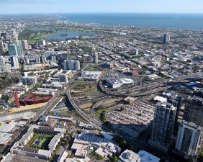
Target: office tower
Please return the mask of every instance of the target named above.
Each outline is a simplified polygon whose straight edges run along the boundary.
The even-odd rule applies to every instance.
[[[183,121],[179,125],[178,134],[176,139],[176,143],[174,152],[179,154],[185,157],[186,158],[190,158],[195,156],[199,154],[199,152],[202,148],[202,142],[203,132],[203,128],[195,124],[195,123]]]
[[[23,50],[28,50],[28,44],[27,40],[21,40]]]
[[[56,56],[55,55],[51,55],[51,59],[52,61],[56,61]]]
[[[21,41],[17,41],[16,43],[18,55],[19,57],[23,57],[23,50]]]
[[[98,62],[98,53],[94,53],[93,57],[94,59],[94,63],[97,64]]]
[[[5,51],[4,44],[2,40],[0,40],[0,51]]]
[[[18,41],[18,35],[15,29],[13,29],[12,32],[12,41]]]
[[[203,110],[203,99],[202,97],[194,96],[193,97],[189,97],[186,102],[185,107],[183,119],[187,121],[192,122],[198,125],[203,127],[203,116],[202,118]]]
[[[19,57],[23,56],[23,51],[21,41],[17,41],[13,43],[10,43],[8,46],[8,51],[10,56],[21,56]]]
[[[64,66],[64,70],[79,70],[80,68],[80,64],[79,60],[64,60],[63,65]]]
[[[46,61],[46,57],[44,56],[40,56],[40,61],[41,63],[45,63]]]
[[[182,101],[181,97],[180,97],[176,95],[172,96],[171,96],[167,98],[167,102],[171,103],[173,106],[177,108],[176,119],[175,118],[174,132],[177,132],[178,130],[179,123],[178,120],[178,113],[180,109],[181,101]]]
[[[6,65],[5,64],[5,58],[2,56],[0,56],[0,66]]]
[[[11,63],[11,67],[14,68],[19,68],[19,64],[18,57],[16,56],[11,56],[10,59]]]
[[[170,35],[171,34],[167,33],[163,35],[163,43],[169,43],[170,41]]]
[[[131,54],[134,55],[138,55],[139,53],[138,52],[138,48],[134,48],[131,50]]]
[[[46,41],[42,39],[39,41],[39,45],[45,46],[46,45]]]
[[[167,152],[171,144],[172,140],[173,131],[176,114],[176,107],[172,106],[171,104],[166,102],[167,103],[158,103],[156,109],[155,113],[154,120],[153,124],[151,137],[149,141],[149,144],[156,148],[165,152]]]
[[[68,83],[68,78],[66,74],[59,74],[59,82]]]
[[[8,47],[8,51],[10,56],[17,56],[17,48],[15,44],[13,43],[11,44],[9,44]]]

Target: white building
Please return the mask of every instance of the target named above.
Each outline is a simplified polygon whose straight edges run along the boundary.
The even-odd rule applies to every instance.
[[[119,162],[141,162],[140,159],[139,155],[130,150],[125,150],[119,157]]]
[[[21,40],[23,50],[28,50],[28,44],[27,40]]]
[[[57,160],[57,162],[64,162],[66,159],[68,155],[68,152],[64,151],[63,151]]]
[[[101,76],[102,76],[102,72],[100,71],[82,71],[81,73],[81,77],[78,78],[78,80],[93,81],[98,81]]]

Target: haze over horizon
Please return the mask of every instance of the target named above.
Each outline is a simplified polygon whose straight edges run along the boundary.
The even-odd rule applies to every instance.
[[[46,13],[192,13],[203,14],[203,0],[172,0],[168,1],[158,0],[147,0],[143,1],[137,0],[96,0],[57,0],[31,0],[33,1],[27,0],[0,0],[0,14],[23,14]]]

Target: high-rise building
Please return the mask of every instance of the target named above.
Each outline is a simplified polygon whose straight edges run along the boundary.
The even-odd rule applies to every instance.
[[[96,53],[98,52],[94,53],[93,57],[94,59],[94,63],[97,64],[98,62],[98,53]]]
[[[187,121],[192,122],[198,125],[203,127],[203,116],[202,118],[203,110],[203,98],[201,97],[195,96],[191,96],[193,97],[189,97],[186,102],[185,107],[183,119]]]
[[[40,56],[40,61],[41,63],[45,63],[46,61],[46,56]]]
[[[167,152],[171,144],[172,140],[174,126],[176,114],[176,107],[175,107],[170,104],[166,102],[167,103],[158,103],[156,109],[155,113],[154,120],[153,124],[151,137],[149,141],[149,144],[158,149],[163,151]]]
[[[63,66],[64,64],[64,70],[79,70],[80,68],[80,64],[79,60],[64,60]]]
[[[11,56],[10,59],[11,63],[11,67],[14,68],[19,68],[19,64],[18,57],[16,56]]]
[[[28,50],[28,44],[27,40],[21,40],[23,50]]]
[[[46,45],[46,41],[42,39],[39,41],[39,45],[45,46]]]
[[[4,44],[2,40],[0,40],[0,51],[5,51],[5,49]]]
[[[195,156],[199,154],[199,152],[202,148],[203,136],[203,128],[195,124],[195,123],[183,121],[179,125],[178,134],[176,139],[176,143],[174,152],[179,154],[185,157],[186,158],[190,158]]]
[[[131,51],[131,55],[138,55],[139,53],[138,52],[138,48],[133,48]]]
[[[59,82],[69,83],[68,82],[68,78],[66,74],[59,74]]]
[[[163,35],[163,43],[169,43],[170,41],[170,35],[171,34],[167,33]]]
[[[17,56],[22,57],[23,55],[23,51],[21,41],[17,41],[13,43],[10,43],[8,46],[8,51],[10,56]]]
[[[0,66],[3,66],[5,63],[5,58],[2,56],[0,56]]]

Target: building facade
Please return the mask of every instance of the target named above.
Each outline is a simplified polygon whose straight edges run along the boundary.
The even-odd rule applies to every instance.
[[[22,57],[23,55],[23,50],[21,41],[15,41],[14,43],[10,43],[8,46],[8,51],[10,56],[17,56]]]
[[[28,85],[32,84],[36,84],[38,82],[37,77],[38,76],[25,76],[23,77],[22,78],[22,83],[25,84],[30,84]]]
[[[19,61],[17,56],[11,56],[10,59],[11,63],[11,67],[14,68],[19,68]]]
[[[202,116],[203,110],[203,98],[195,96],[188,98],[187,103],[186,102],[185,107],[183,119],[187,121],[192,122],[200,126],[203,126],[203,120]]]
[[[169,43],[170,41],[170,35],[171,34],[167,33],[163,35],[163,43]]]
[[[203,128],[195,124],[195,123],[183,121],[179,125],[178,133],[176,141],[175,149],[177,150],[180,155],[182,155],[187,158],[188,157],[193,157],[199,154],[199,152],[201,149],[202,148]]]
[[[28,44],[27,40],[21,40],[23,50],[28,50]]]
[[[46,45],[46,41],[42,39],[39,41],[39,45],[45,46]]]
[[[149,144],[156,148],[165,152],[167,152],[172,142],[173,132],[175,120],[176,114],[176,107],[175,107],[170,104],[166,102],[167,103],[158,103],[156,108],[154,120],[153,124],[151,137],[149,141]]]
[[[94,56],[94,63],[97,64],[98,62],[98,53],[94,53],[93,58]]]
[[[64,70],[80,70],[80,64],[79,60],[64,60],[63,66],[64,64]]]

